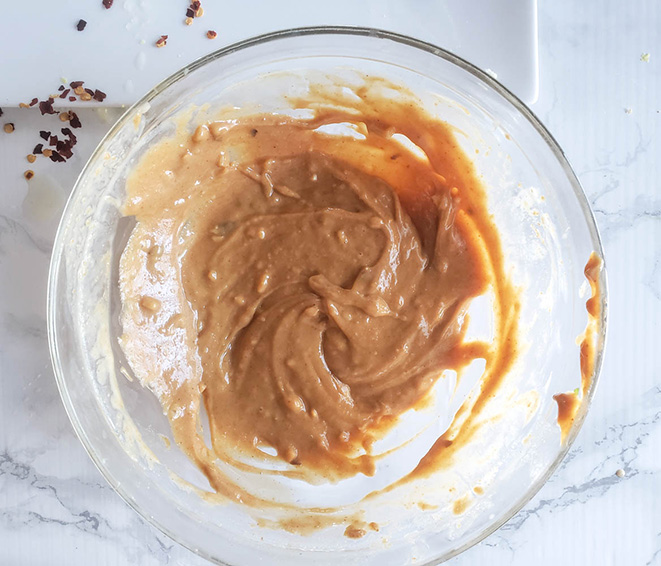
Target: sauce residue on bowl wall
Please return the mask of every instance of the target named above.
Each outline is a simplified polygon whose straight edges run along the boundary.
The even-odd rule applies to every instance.
[[[584,270],[585,276],[590,286],[591,296],[586,302],[586,309],[589,316],[585,330],[579,338],[580,342],[580,360],[581,386],[572,392],[556,394],[554,398],[558,406],[557,422],[561,430],[561,439],[563,443],[571,429],[582,400],[589,390],[594,375],[597,349],[597,341],[601,332],[602,298],[599,282],[599,278],[603,263],[601,259],[596,253],[592,251]]]

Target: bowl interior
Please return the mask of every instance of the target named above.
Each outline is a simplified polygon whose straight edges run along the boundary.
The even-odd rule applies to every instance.
[[[505,521],[536,492],[565,453],[579,429],[594,389],[594,381],[581,406],[566,442],[561,443],[553,394],[575,390],[581,383],[577,337],[586,327],[589,288],[582,272],[592,250],[602,255],[594,222],[579,184],[554,141],[524,106],[489,77],[446,52],[409,39],[382,32],[324,28],[274,34],[219,51],[171,77],[127,112],[102,142],[79,179],[68,204],[55,243],[49,291],[49,327],[55,370],[63,400],[79,436],[106,478],[135,509],[176,540],[204,556],[227,564],[254,564],[259,558],[270,564],[305,564],[314,552],[315,563],[330,564],[339,560],[358,564],[403,563],[414,559],[421,564],[443,560],[472,545]],[[455,127],[461,147],[471,156],[488,192],[489,207],[500,230],[504,254],[512,280],[521,290],[520,327],[523,351],[483,417],[494,423],[483,427],[448,469],[362,507],[366,521],[378,520],[381,530],[354,541],[343,536],[344,524],[303,535],[259,526],[239,505],[210,505],[192,487],[207,489],[205,478],[172,443],[169,425],[156,398],[133,379],[117,342],[119,332],[117,273],[119,256],[134,224],[119,211],[128,173],[147,147],[175,131],[174,118],[194,124],[222,108],[237,107],[236,112],[285,110],[288,96],[304,94],[311,84],[330,82],[358,84],[364,75],[383,77],[414,92],[427,111]],[[348,486],[320,486],[311,497],[356,499],[357,482]],[[449,421],[479,375],[463,381],[442,414]],[[453,510],[458,499],[467,501],[466,510],[458,516]],[[604,337],[603,324],[598,346],[597,374]],[[253,481],[256,489],[282,489]],[[294,494],[305,486],[289,485]],[[439,418],[438,429],[448,425]]]

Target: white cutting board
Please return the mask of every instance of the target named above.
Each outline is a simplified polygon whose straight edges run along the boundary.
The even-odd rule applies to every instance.
[[[36,97],[40,100],[57,91],[62,79],[85,81],[85,86],[104,91],[108,96],[103,104],[115,106],[130,104],[161,80],[186,64],[209,52],[242,39],[274,30],[313,25],[361,25],[394,31],[427,41],[452,51],[484,69],[494,72],[500,81],[526,102],[531,103],[537,99],[538,77],[536,0],[288,0],[202,0],[204,15],[188,27],[184,23],[188,0],[115,0],[111,9],[105,9],[100,0],[30,0],[4,2],[0,16],[0,106],[15,106]],[[161,35],[169,35],[167,46],[159,49],[154,44]],[[76,31],[75,26],[80,18],[88,22],[83,32]],[[205,37],[209,28],[219,34],[213,41]]]

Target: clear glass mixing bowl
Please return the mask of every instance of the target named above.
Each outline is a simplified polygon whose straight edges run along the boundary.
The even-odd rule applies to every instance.
[[[577,179],[555,141],[529,109],[487,74],[442,49],[403,36],[375,30],[331,27],[290,30],[255,38],[212,53],[165,80],[125,113],[95,150],[72,191],[55,241],[49,281],[48,329],[55,375],[66,410],[81,441],[106,479],[134,509],[172,538],[206,558],[225,564],[329,564],[438,563],[477,543],[514,515],[540,488],[564,456],[582,425],[594,391],[605,339],[606,295],[605,270],[600,275],[602,309],[594,375],[565,442],[561,442],[553,394],[573,390],[580,385],[578,336],[586,325],[585,301],[590,293],[582,272],[591,251],[603,256],[595,221]],[[494,400],[493,424],[482,428],[462,456],[449,468],[414,487],[409,496],[434,500],[427,508],[392,500],[383,508],[364,503],[367,521],[377,512],[381,530],[355,541],[342,536],[344,526],[320,530],[305,536],[258,526],[238,505],[211,505],[178,479],[204,488],[204,481],[175,445],[167,448],[168,424],[154,396],[126,377],[127,368],[117,344],[118,328],[117,265],[132,223],[117,210],[124,196],[126,176],[144,150],[174,129],[172,117],[194,104],[202,110],[224,105],[254,106],[277,111],[285,96],[328,74],[355,78],[356,72],[386,78],[413,91],[430,111],[458,129],[461,146],[471,155],[487,189],[490,209],[500,229],[506,261],[514,283],[522,288],[521,332],[526,347]],[[460,496],[470,499],[466,512],[455,516],[451,505]],[[479,496],[471,489],[478,485],[484,490]]]

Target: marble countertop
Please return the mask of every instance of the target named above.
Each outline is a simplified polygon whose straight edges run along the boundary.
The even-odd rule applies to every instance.
[[[581,433],[561,467],[525,508],[499,531],[448,564],[531,565],[579,564],[661,566],[661,365],[659,331],[661,312],[661,4],[656,0],[629,2],[541,2],[539,18],[540,48],[540,97],[533,109],[564,148],[588,195],[604,241],[610,288],[609,338],[598,393]],[[71,565],[201,565],[206,563],[147,524],[114,493],[93,465],[74,434],[60,401],[49,360],[45,320],[47,270],[54,232],[67,193],[92,149],[119,112],[83,110],[77,155],[65,165],[41,159],[31,166],[24,159],[36,142],[36,131],[56,125],[57,118],[39,116],[35,110],[5,109],[0,123],[15,122],[16,132],[0,136],[0,565],[66,564]],[[37,174],[28,185],[22,174],[29,167]],[[640,58],[649,52],[649,62]]]

